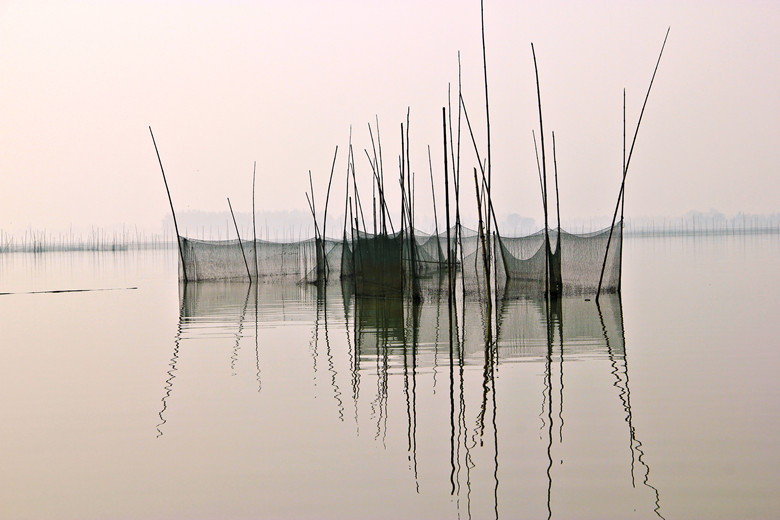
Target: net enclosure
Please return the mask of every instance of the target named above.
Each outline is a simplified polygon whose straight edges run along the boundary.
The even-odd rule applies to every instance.
[[[598,231],[580,234],[570,233],[558,228],[521,237],[496,237],[495,242],[498,251],[496,265],[497,277],[518,287],[536,288],[543,291],[546,278],[562,294],[596,293],[601,280],[601,292],[617,292],[620,288],[622,245],[622,223],[618,222],[612,229],[608,227]]]
[[[272,282],[279,280],[312,283],[349,279],[353,281],[356,292],[369,295],[417,294],[416,280],[440,277],[447,273],[447,237],[445,233],[427,234],[417,230],[403,230],[395,233],[373,234],[354,229],[339,239],[311,239],[287,242],[259,240],[199,240],[180,237],[179,277],[181,281],[223,280]],[[543,291],[549,279],[556,291],[565,294],[595,293],[601,283],[601,292],[616,292],[620,289],[622,245],[622,221],[613,227],[590,233],[574,234],[559,228],[544,230],[522,237],[504,237],[495,233],[487,240],[476,231],[464,227],[450,233],[450,261],[462,280],[464,293],[478,295],[485,282],[485,247],[498,292],[505,295],[521,292],[531,293]]]

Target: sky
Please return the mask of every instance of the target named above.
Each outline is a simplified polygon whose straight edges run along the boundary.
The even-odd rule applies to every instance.
[[[176,211],[226,211],[229,196],[235,211],[251,212],[253,163],[257,161],[257,211],[307,210],[308,171],[312,173],[318,213],[322,213],[334,149],[338,145],[331,214],[342,214],[350,129],[362,198],[371,199],[370,169],[363,149],[372,149],[367,126],[378,118],[390,207],[398,207],[397,171],[401,125],[410,111],[410,152],[419,218],[432,216],[427,146],[431,147],[439,216],[443,219],[442,111],[451,88],[453,116],[457,125],[458,51],[461,56],[462,91],[481,154],[487,153],[479,5],[478,0],[388,1],[362,0],[301,1],[0,1],[0,231],[125,226],[157,231],[170,210],[148,126],[153,127]],[[490,115],[493,201],[497,213],[541,218],[542,207],[531,131],[539,128],[531,41],[538,61],[549,172],[552,168],[551,131],[555,132],[562,219],[612,215],[620,186],[623,143],[623,92],[626,88],[629,144],[667,28],[671,29],[631,159],[626,188],[626,216],[680,215],[692,210],[776,214],[780,206],[780,3],[769,1],[484,1]],[[473,168],[478,163],[464,127],[460,170],[466,173],[461,205],[465,214],[474,214]]]

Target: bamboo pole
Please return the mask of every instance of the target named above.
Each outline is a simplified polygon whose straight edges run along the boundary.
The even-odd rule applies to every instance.
[[[407,203],[406,205],[405,176],[405,152],[404,129],[404,124],[401,122],[400,128],[401,150],[401,154],[399,157],[399,163],[402,205],[402,217],[401,232],[402,234],[406,232],[404,224],[409,225],[406,213]]]
[[[314,221],[315,227],[315,234],[319,233],[318,232],[318,227],[316,219],[316,213],[315,194],[313,189],[312,176],[311,170],[308,170],[308,176],[310,185],[311,199],[309,202],[310,207]],[[308,196],[307,199],[308,201]]]
[[[487,247],[484,230],[482,214],[482,201],[480,195],[480,184],[477,177],[477,170],[475,166],[473,170],[477,203],[478,215],[478,235],[482,246],[483,266],[485,274],[486,303],[488,307],[486,314],[488,318],[486,322],[488,329],[488,339],[492,341],[492,298],[490,288],[490,270]]]
[[[542,166],[544,190],[544,207],[545,213],[544,217],[545,223],[545,257],[546,255],[545,273],[546,297],[549,297],[550,289],[550,282],[549,278],[550,272],[550,249],[549,230],[547,204],[547,187],[546,164],[544,141],[544,136],[542,116],[542,110],[539,79],[537,63],[533,43],[531,43],[532,52],[534,64],[536,81],[538,106],[540,123],[540,138],[542,153]]]
[[[555,138],[554,130],[552,133],[553,149],[554,173],[555,186],[556,194],[556,206],[557,220],[558,234],[558,238],[560,238],[561,221],[560,219],[559,196],[558,184],[557,163],[556,153]]]
[[[557,224],[557,242],[556,249],[559,260],[558,273],[555,277],[555,293],[559,295],[562,290],[562,279],[560,278],[561,272],[561,267],[560,263],[562,258],[561,241],[561,224],[559,199],[558,178],[555,139],[555,135],[553,130],[552,136],[554,171],[556,202]]]
[[[365,221],[362,204],[356,182],[353,151],[350,138],[349,153],[350,163],[351,167],[351,171],[353,182],[353,190],[355,194],[356,212],[356,217],[358,209],[360,214],[363,225],[363,231],[366,232],[367,228]]]
[[[489,215],[486,215],[488,219],[492,217],[495,228],[495,232],[498,237],[500,242],[500,233],[496,216],[493,208],[492,201],[489,197],[487,197],[486,204],[486,212],[489,212]],[[483,190],[487,195],[487,183],[484,173],[482,176],[482,184]]]
[[[377,192],[376,179],[372,175],[372,197],[373,229],[373,234],[376,235],[378,234],[377,225]]]
[[[239,244],[245,264],[249,281],[251,282],[251,275],[250,271],[244,250],[241,240],[240,236],[239,231],[230,200],[228,197],[227,200],[236,231]]]
[[[357,267],[355,257],[356,259],[356,251],[360,237],[355,235],[355,230],[357,226],[357,220],[356,216],[353,223],[353,204],[352,197],[349,195],[348,200],[350,227],[351,229],[350,233],[352,245],[352,249],[351,253],[352,257],[352,263],[353,279],[357,281]]]
[[[453,284],[451,258],[450,233],[449,188],[449,180],[447,154],[447,116],[446,109],[442,106],[443,128],[443,145],[445,192],[445,208],[447,247],[447,253],[448,291],[448,304],[450,320],[450,345],[452,341],[452,312],[453,290]],[[429,148],[429,161],[430,159],[430,146]],[[433,178],[431,175],[432,183],[433,190]]]
[[[623,241],[624,219],[625,195],[625,190],[623,190],[621,201],[621,210],[620,221],[621,225],[620,232],[620,244],[621,249],[619,259],[618,293],[620,293],[622,288],[622,255]],[[622,166],[622,170],[625,171],[626,165],[626,90],[624,87],[623,92],[623,147]]]
[[[327,222],[327,214],[329,202],[329,198],[331,189],[332,181],[335,169],[335,164],[337,157],[338,149],[338,145],[336,145],[333,158],[331,170],[326,197],[324,213],[323,222],[323,239],[325,238],[326,234],[325,234]]]
[[[538,174],[543,205],[543,211],[546,212],[547,210],[547,200],[544,183],[542,177],[541,165],[540,164],[537,143],[534,130],[532,128],[532,136],[534,143],[535,152]]]
[[[256,228],[255,198],[255,189],[256,167],[256,162],[255,160],[253,167],[252,201],[253,225],[253,244],[255,265],[256,279],[259,279],[259,268],[257,250],[258,245],[257,241]]]
[[[416,244],[414,230],[414,196],[413,173],[410,167],[410,142],[409,138],[410,120],[410,108],[407,107],[406,125],[405,144],[405,169],[407,186],[409,235],[410,258],[411,268],[412,293],[413,301],[418,301],[420,296],[419,291],[419,281],[417,271],[417,263]]]
[[[380,202],[379,206],[381,222],[381,227],[380,227],[382,234],[386,234],[387,230],[386,226],[385,213],[386,203],[384,200],[383,186],[379,174],[379,167],[376,147],[370,122],[367,124],[371,141],[373,154],[373,161],[365,149],[365,152],[372,168],[372,171],[376,180],[377,185],[377,189],[379,193]]]
[[[626,159],[621,186],[609,234],[603,262],[598,286],[596,295],[596,299],[598,300],[603,280],[607,257],[609,252],[609,248],[618,211],[623,196],[626,178],[628,169],[633,152],[642,118],[644,113],[649,96],[660,62],[662,55],[670,30],[668,27],[653,73],[639,117],[627,159]]]
[[[457,145],[456,158],[454,177],[455,202],[456,220],[456,230],[457,236],[456,240],[460,245],[459,249],[461,268],[464,266],[464,257],[462,243],[462,227],[459,208],[460,178],[460,162],[461,140],[462,107],[459,100],[458,105]],[[460,51],[458,51],[458,100],[462,99],[462,76]],[[466,295],[465,280],[462,276],[462,290],[464,301]],[[465,312],[465,303],[464,304],[464,314]],[[452,134],[450,128],[450,135]]]
[[[434,180],[433,176],[431,154],[430,149],[430,145],[428,145],[429,170],[430,174],[431,184],[431,192],[433,205],[434,219],[434,231],[438,240],[438,224],[436,206],[436,202]],[[445,140],[444,144],[446,153],[446,119],[445,122]],[[445,156],[445,162],[446,160],[446,154]],[[445,173],[445,179],[446,177],[446,171]],[[445,166],[446,168],[446,161]],[[448,246],[449,248],[449,241]]]
[[[364,151],[371,166],[373,175],[376,182],[380,200],[380,210],[382,222],[381,230],[383,234],[387,234],[386,219],[390,221],[391,228],[393,233],[392,221],[389,214],[389,209],[384,194],[384,189],[382,180],[380,179],[378,169],[368,153],[368,151],[364,149]]]
[[[160,156],[151,127],[149,125],[149,130],[151,135],[161,170],[171,210],[175,229],[177,237],[176,238],[180,257],[182,264],[182,270],[185,284],[188,280],[179,232],[176,218],[171,197]]]
[[[327,273],[329,269],[325,249],[327,215],[329,200],[332,182],[335,169],[335,164],[337,157],[338,149],[338,145],[336,145],[334,153],[326,197],[322,230],[322,256],[324,264],[325,278],[327,281]]]
[[[306,199],[312,215],[314,221],[315,241],[319,240],[320,234],[318,225],[316,220],[315,211],[312,201],[309,196],[309,192],[305,192]]]
[[[470,120],[468,116],[467,110],[465,106],[465,100],[460,95],[459,102],[463,110],[463,114],[466,120],[467,126],[473,145],[476,157],[482,174],[485,174],[486,163],[483,164],[483,161],[478,149],[478,146],[476,142],[472,127],[470,124]]]
[[[343,236],[346,237],[346,230],[348,220],[351,227],[351,218],[348,218],[347,214],[348,212],[350,196],[349,195],[349,183],[350,177],[349,160],[348,156],[348,160],[346,172],[345,199],[344,221],[343,232]]]
[[[486,50],[484,20],[484,0],[480,0],[481,37],[483,65],[483,71],[485,95],[486,121],[487,151],[487,196],[489,200],[490,198],[492,183],[491,140],[490,123],[487,68],[486,59]],[[491,231],[490,220],[488,217],[487,222],[487,231],[486,236],[489,255],[491,252],[490,244],[491,240]]]
[[[377,139],[377,143],[379,154],[379,162],[377,167],[380,179],[381,190],[383,199],[384,199],[385,189],[384,179],[383,162],[382,150],[380,132],[378,117],[379,115],[375,116],[376,121]],[[387,211],[386,215],[391,227],[391,231],[394,235],[395,233],[394,229],[389,211],[389,208],[385,200],[384,206]]]

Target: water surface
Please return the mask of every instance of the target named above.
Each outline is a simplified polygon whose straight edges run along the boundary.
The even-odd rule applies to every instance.
[[[1,414],[0,518],[772,518],[780,514],[780,502],[775,493],[780,464],[777,370],[780,366],[774,322],[778,310],[780,238],[763,236],[625,238],[623,297],[605,297],[598,303],[571,296],[548,306],[543,300],[516,297],[500,303],[494,343],[484,341],[485,308],[468,302],[450,329],[446,300],[429,297],[418,307],[395,300],[356,298],[348,286],[202,284],[177,285],[175,251],[19,254],[0,255],[0,292],[15,293],[0,296],[0,410]],[[102,289],[94,291],[29,294],[54,289]]]

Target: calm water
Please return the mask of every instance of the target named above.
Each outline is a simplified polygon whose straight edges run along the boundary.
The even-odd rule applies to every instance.
[[[623,296],[595,302],[570,297],[549,308],[539,301],[517,299],[501,305],[496,346],[485,347],[483,309],[472,303],[457,318],[457,335],[451,346],[446,302],[430,298],[417,309],[392,301],[357,299],[338,284],[318,293],[316,287],[288,285],[205,284],[177,287],[175,251],[100,253],[15,254],[0,256],[0,292],[16,293],[0,296],[0,447],[0,517],[17,519],[172,518],[772,518],[779,516],[780,446],[777,316],[780,305],[780,237],[775,236],[625,239]],[[101,291],[28,294],[51,289],[110,289]]]

